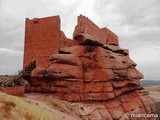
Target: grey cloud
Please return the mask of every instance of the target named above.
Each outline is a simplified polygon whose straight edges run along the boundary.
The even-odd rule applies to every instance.
[[[160,48],[160,44],[159,40],[160,36],[160,17],[159,13],[160,9],[160,2],[157,0],[140,0],[142,1],[136,0],[116,0],[108,1],[110,0],[107,0],[103,1],[97,1],[96,6],[96,11],[95,11],[99,16],[100,21],[102,26],[107,26],[119,36],[120,47],[129,49],[131,58],[138,64],[137,68],[144,73],[145,79],[160,79],[158,73],[160,73],[160,63],[159,65],[160,59],[160,53],[159,55]]]
[[[2,58],[2,56],[1,54],[0,61],[0,67],[1,65],[0,70],[0,74],[12,74],[21,69],[22,69],[23,58],[22,54],[21,56],[12,56],[4,54]]]
[[[159,76],[160,70],[159,69],[160,63],[155,63],[157,64],[150,64],[143,66],[143,67],[139,65],[137,66],[138,70],[142,72],[142,73],[146,73],[144,75],[144,79],[147,80],[160,80]]]
[[[160,17],[159,13],[160,9],[160,4],[159,0],[99,0],[91,0],[85,1],[81,0],[80,1],[76,0],[67,1],[67,3],[63,0],[13,0],[15,1],[7,0],[0,0],[0,24],[1,22],[0,31],[0,47],[1,51],[0,58],[0,73],[11,73],[22,68],[24,39],[24,26],[26,17],[30,18],[43,17],[49,16],[60,15],[61,19],[61,28],[65,33],[68,37],[72,38],[72,33],[76,24],[76,18],[80,13],[86,15],[98,25],[101,27],[107,27],[117,34],[119,37],[120,45],[122,48],[126,48],[130,50],[130,55],[133,60],[138,64],[137,68],[145,74],[145,79],[160,79],[160,78],[156,73],[160,72],[160,66],[159,61],[156,59],[159,54],[160,48],[159,49],[160,44],[159,40],[160,36]],[[153,57],[152,61],[146,60],[144,55],[152,56]],[[149,46],[154,48],[149,50],[148,48]],[[154,74],[152,69],[157,70]],[[143,51],[140,55],[139,51]],[[8,55],[3,52],[8,52]],[[90,1],[89,5],[86,3]],[[90,6],[94,5],[93,8]],[[148,51],[143,50],[147,49]]]
[[[15,56],[23,54],[22,53],[22,52],[14,49],[6,48],[0,48],[0,55],[4,56],[2,55],[6,54],[10,56]]]
[[[147,28],[149,32],[150,28],[152,30],[158,28],[160,28],[160,22],[159,24],[160,17],[159,13],[160,9],[160,5],[158,0],[151,0],[153,1],[147,0],[140,0],[142,1],[136,0],[115,0],[111,1],[105,0],[107,1],[97,1],[96,10],[97,14],[99,14],[100,18],[104,19],[102,20],[108,19],[109,28],[110,27],[114,29],[112,30],[116,30],[116,33],[124,35],[120,32],[127,32],[132,35],[138,34],[138,32],[146,32]],[[105,24],[108,25],[103,20],[102,23],[104,26]],[[114,18],[112,19],[108,18],[108,16]],[[110,23],[112,24],[114,25],[110,25]]]

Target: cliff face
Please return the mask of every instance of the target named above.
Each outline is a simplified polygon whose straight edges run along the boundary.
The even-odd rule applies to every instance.
[[[89,23],[86,19],[83,21],[79,22],[75,29],[74,36],[75,42],[67,42],[69,41],[61,31],[61,44],[67,43],[67,46],[64,45],[59,48],[59,54],[55,54],[51,55],[47,58],[50,62],[47,67],[39,65],[32,71],[29,82],[31,86],[26,89],[27,92],[41,92],[52,93],[56,97],[62,100],[73,102],[83,102],[86,107],[85,109],[81,111],[80,115],[92,120],[107,119],[118,119],[125,120],[125,113],[154,113],[155,109],[154,102],[143,89],[141,85],[140,80],[144,76],[135,68],[136,64],[129,57],[128,50],[120,48],[118,42],[118,38],[115,34],[110,31],[106,31],[105,33],[103,29],[99,29],[99,34],[94,34],[94,29],[97,29],[97,26],[93,25],[92,26],[93,22]],[[86,28],[86,22],[93,29]],[[87,116],[83,114],[83,111],[88,112]],[[79,23],[81,27],[79,29]]]

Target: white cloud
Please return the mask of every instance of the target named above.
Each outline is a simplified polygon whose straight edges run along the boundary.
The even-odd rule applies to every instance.
[[[131,51],[129,52],[131,52],[131,56],[138,64],[143,65],[153,64],[155,65],[160,62],[160,48],[157,44],[157,46],[153,45],[142,45],[141,47],[137,47]]]
[[[68,0],[70,1],[66,0],[56,0],[59,1],[64,4],[67,5],[72,5],[78,1],[79,3],[79,0]],[[52,1],[54,0],[49,0]],[[43,0],[45,1],[47,0]]]
[[[4,48],[0,48],[0,55],[2,56],[4,54],[11,56],[14,55],[12,56],[22,55],[22,52],[20,51],[14,50],[16,49]]]

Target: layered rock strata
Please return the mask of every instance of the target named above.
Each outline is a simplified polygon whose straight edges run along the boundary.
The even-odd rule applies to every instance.
[[[78,31],[79,21],[74,34],[75,41],[69,42],[70,40],[66,38],[63,32],[61,32],[60,39],[60,45],[58,55],[57,53],[49,56],[46,60],[48,59],[48,67],[39,65],[32,71],[29,81],[30,85],[26,90],[26,92],[36,92],[49,93],[54,94],[54,96],[62,100],[73,102],[81,102],[86,103],[86,107],[88,105],[96,108],[86,116],[83,113],[83,111],[87,112],[89,110],[82,110],[82,116],[92,120],[108,119],[113,120],[126,120],[126,113],[134,113],[145,114],[154,113],[155,109],[154,102],[143,89],[141,85],[140,80],[144,76],[135,68],[137,64],[129,58],[129,54],[128,50],[120,48],[118,42],[118,38],[112,33],[112,39],[105,37],[101,36],[101,37],[96,34],[94,35],[92,30],[82,24],[82,20]],[[149,119],[147,118],[137,118],[142,120]],[[97,26],[93,25],[93,29],[97,29]],[[89,23],[89,27],[92,26],[93,22]],[[99,31],[99,35],[103,34],[104,32],[100,33]],[[106,36],[109,34],[112,32],[108,32]],[[99,114],[93,114],[96,112]],[[88,20],[83,20],[86,22]],[[87,32],[84,31],[87,30]],[[66,43],[66,45],[63,44]]]

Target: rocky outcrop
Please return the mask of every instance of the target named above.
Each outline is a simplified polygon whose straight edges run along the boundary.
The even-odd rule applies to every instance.
[[[32,71],[31,87],[27,90],[34,92],[48,92],[52,93],[60,99],[72,102],[77,102],[83,101],[84,103],[91,102],[81,113],[83,117],[94,120],[107,119],[105,118],[115,119],[119,119],[124,120],[125,116],[125,113],[154,113],[154,102],[143,89],[140,83],[140,79],[144,76],[135,68],[136,64],[129,58],[128,54],[122,49],[117,46],[110,45],[100,46],[86,44],[77,46],[62,48],[59,50],[64,54],[55,54],[51,55],[48,59],[51,63],[49,67],[43,68],[38,67]],[[83,111],[85,114],[88,110],[88,115],[83,115]],[[97,106],[94,105],[97,104]]]
[[[75,37],[75,42],[67,42],[67,45],[62,45],[62,41],[66,41],[68,40],[61,31],[61,45],[64,46],[59,48],[59,54],[55,54],[51,55],[47,58],[50,63],[48,67],[38,66],[32,71],[29,82],[31,86],[25,90],[28,92],[40,92],[51,93],[55,96],[62,100],[73,102],[77,102],[90,103],[90,107],[83,109],[81,115],[86,117],[87,119],[96,120],[107,119],[120,120],[124,120],[126,116],[124,115],[127,113],[131,114],[132,113],[154,113],[155,109],[154,106],[154,102],[143,89],[141,85],[140,80],[143,76],[136,68],[136,63],[132,61],[129,57],[129,53],[127,49],[123,49],[118,46],[118,39],[114,33],[112,39],[106,37],[99,36],[99,34],[94,34],[93,30],[89,28],[93,23],[91,22],[88,27],[83,26],[79,31],[83,31],[82,34],[78,32],[78,25],[74,33]],[[83,115],[83,111],[87,112],[88,110],[88,115]],[[93,28],[98,29],[97,26],[93,25]],[[85,33],[85,27],[89,31]],[[107,34],[104,35],[111,34],[111,32]],[[145,120],[144,118],[141,120]]]

